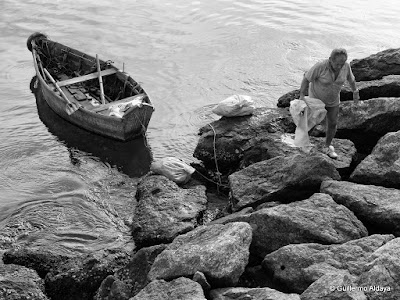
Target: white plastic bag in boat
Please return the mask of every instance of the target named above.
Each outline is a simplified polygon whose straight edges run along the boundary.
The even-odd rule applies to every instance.
[[[242,95],[233,95],[220,102],[213,108],[212,112],[218,115],[228,117],[240,116],[251,115],[255,109],[253,101],[250,96]]]
[[[174,157],[165,157],[167,158],[160,159],[153,162],[150,167],[150,170],[158,174],[166,176],[169,179],[177,183],[186,183],[191,177],[195,169],[179,159]]]
[[[111,116],[115,116],[119,118],[122,118],[124,114],[129,108],[137,106],[137,107],[141,107],[142,105],[142,100],[141,98],[139,99],[135,99],[131,101],[115,104],[109,107],[109,111],[110,111],[109,115]]]
[[[290,102],[290,106],[289,110],[296,126],[295,137],[293,142],[294,146],[299,147],[306,149],[312,146],[310,143],[309,138],[308,131],[321,122],[325,118],[326,114],[325,104],[321,100],[314,98],[305,97],[305,101],[296,99]]]

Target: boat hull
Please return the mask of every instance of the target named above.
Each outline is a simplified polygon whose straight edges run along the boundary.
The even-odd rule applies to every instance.
[[[60,95],[54,84],[48,83],[43,79],[43,72],[41,72],[34,54],[34,65],[39,87],[45,100],[51,109],[62,118],[79,127],[96,134],[122,141],[128,141],[145,134],[154,109],[146,93],[141,88],[141,93],[146,96],[147,101],[140,106],[135,106],[128,109],[121,118],[102,113],[95,112],[82,106],[72,112],[68,113],[68,103],[66,99]],[[125,76],[127,81],[132,79],[125,73],[118,70],[117,76],[121,77]],[[79,102],[73,102],[79,106]],[[69,99],[69,103],[74,100]],[[71,49],[79,53],[79,51]]]
[[[61,117],[69,122],[93,133],[118,140],[123,141],[128,141],[143,135],[145,134],[154,109],[151,107],[134,108],[135,111],[133,111],[127,114],[122,118],[111,117],[91,112],[82,108],[76,110],[73,114],[69,115],[66,109],[67,105],[66,101],[59,96],[42,80],[39,84],[42,93],[45,100],[51,109]]]

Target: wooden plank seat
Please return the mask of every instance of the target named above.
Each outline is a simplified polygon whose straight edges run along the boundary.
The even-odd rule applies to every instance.
[[[102,104],[98,106],[91,109],[90,110],[94,112],[98,112],[103,111],[116,104],[129,102],[133,100],[137,99],[144,96],[145,94],[141,93],[143,94],[140,94],[126,98],[108,103],[106,104]]]
[[[96,71],[95,73],[91,73],[86,75],[81,76],[72,78],[57,82],[60,88],[61,87],[78,83],[93,79],[98,78],[98,74]],[[118,70],[114,68],[111,68],[101,71],[101,76],[105,76],[110,75],[117,73]]]

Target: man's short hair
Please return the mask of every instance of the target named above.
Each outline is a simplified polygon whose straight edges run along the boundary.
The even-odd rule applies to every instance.
[[[330,58],[334,59],[338,56],[343,55],[346,57],[346,61],[348,57],[347,52],[344,48],[336,48],[334,49],[333,49],[330,55]]]

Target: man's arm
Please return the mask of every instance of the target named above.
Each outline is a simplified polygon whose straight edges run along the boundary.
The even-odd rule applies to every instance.
[[[300,95],[299,99],[302,100],[304,100],[304,98],[307,93],[309,87],[309,83],[310,83],[304,75],[303,78],[303,79],[301,83],[300,91]]]
[[[349,64],[349,68],[348,81],[350,86],[353,92],[353,99],[355,103],[359,103],[358,102],[360,99],[359,94],[359,90],[357,88],[356,84],[355,77],[352,72],[350,65]]]

